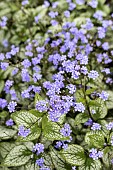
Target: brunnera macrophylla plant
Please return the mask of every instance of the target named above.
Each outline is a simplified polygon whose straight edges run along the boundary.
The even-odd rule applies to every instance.
[[[0,105],[0,153],[1,167],[6,170],[10,169],[23,170],[87,170],[85,169],[96,170],[113,169],[113,122],[112,118],[113,104],[113,42],[112,38],[113,28],[113,16],[110,2],[97,0],[82,0],[38,1],[23,0],[14,2],[8,0],[0,2],[0,36],[0,42]]]

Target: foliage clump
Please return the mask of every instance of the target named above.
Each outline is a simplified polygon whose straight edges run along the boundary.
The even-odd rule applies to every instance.
[[[15,170],[87,170],[85,169],[96,170],[113,169],[113,122],[112,118],[113,104],[113,39],[112,41],[113,26],[112,1],[98,0],[65,0],[55,1],[51,0],[39,1],[26,0],[20,1],[7,0],[0,2],[0,112],[0,151],[1,169],[8,170],[10,169]]]

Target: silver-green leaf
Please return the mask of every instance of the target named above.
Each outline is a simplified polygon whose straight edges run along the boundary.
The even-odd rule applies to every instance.
[[[101,162],[98,160],[94,160],[91,158],[87,158],[86,162],[84,162],[86,163],[82,165],[77,169],[82,170],[101,170]]]
[[[28,150],[26,146],[24,145],[18,145],[20,146],[15,146],[7,155],[4,160],[3,165],[6,166],[10,167],[19,166],[26,164],[30,159],[32,153],[32,151],[30,155],[30,150],[28,155],[28,153],[26,154],[24,153],[28,152]]]
[[[47,117],[45,117],[47,116],[43,117],[42,123],[43,133],[44,137],[48,139],[49,140],[53,140],[51,141],[56,140],[67,140],[70,138],[63,136],[60,132],[61,126],[55,122],[49,121]]]
[[[3,126],[0,126],[0,139],[4,139],[5,141],[5,139],[9,139],[13,137],[15,135],[17,131],[12,129],[7,128]]]
[[[89,146],[93,147],[102,148],[104,146],[105,140],[104,142],[104,137],[102,133],[98,131],[91,131],[87,133],[86,132],[85,141]]]
[[[66,161],[68,163],[76,166],[77,164],[79,166],[85,163],[86,158],[85,157],[84,150],[81,146],[74,144],[71,145],[70,144],[66,150],[62,150],[60,153],[61,155]]]
[[[20,112],[16,112],[12,114],[12,117],[15,122],[18,126],[23,125],[26,127],[28,127],[28,128],[32,125],[37,122],[39,118],[34,115],[28,111],[18,111]]]

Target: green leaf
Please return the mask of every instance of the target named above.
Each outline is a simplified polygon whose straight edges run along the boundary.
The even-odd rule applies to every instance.
[[[45,129],[48,124],[48,119],[46,115],[42,118],[42,129]]]
[[[75,125],[75,120],[74,119],[70,117],[66,117],[67,121],[67,123],[69,123],[72,128],[75,129],[76,128]]]
[[[105,91],[109,94],[108,101],[106,101],[106,105],[108,109],[113,109],[113,91]]]
[[[22,143],[26,146],[27,149],[28,147],[28,150],[32,151],[34,144],[33,142],[26,142]],[[19,141],[18,143],[20,144]]]
[[[108,5],[104,5],[100,4],[100,8],[98,8],[98,9],[103,11],[104,15],[105,16],[109,15],[110,11],[110,7]]]
[[[9,168],[5,167],[0,167],[0,170],[11,170]]]
[[[54,169],[54,167],[50,153],[51,152],[44,152],[42,155],[42,156],[44,160],[44,165],[52,169]]]
[[[1,93],[4,87],[4,81],[2,79],[0,82],[0,93]]]
[[[76,102],[82,102],[84,104],[85,103],[84,94],[82,90],[77,90],[75,94]]]
[[[71,164],[77,166],[75,165],[79,166],[85,163],[85,159],[87,159],[85,157],[84,150],[81,146],[73,144],[71,146],[70,144],[66,150],[63,150],[60,152],[62,157],[66,160],[67,163]]]
[[[88,103],[89,107],[90,106],[100,107],[102,105],[95,100],[90,100]]]
[[[11,9],[9,8],[5,8],[7,9],[0,10],[0,17],[4,16],[11,12]]]
[[[94,147],[101,148],[104,146],[105,140],[104,142],[104,137],[101,132],[97,131],[91,131],[87,133],[86,132],[85,141],[90,147]]]
[[[9,66],[7,70],[4,72],[3,73],[3,79],[6,79],[12,72],[14,68],[14,67]]]
[[[3,126],[0,126],[0,139],[9,139],[13,137],[16,133],[18,131],[11,129],[7,128]]]
[[[4,158],[5,158],[14,147],[20,145],[20,143],[16,142],[17,143],[11,142],[1,142],[0,145],[0,153],[3,159]],[[32,150],[34,144],[31,142],[27,142],[23,144],[29,149],[27,150],[29,150],[33,151]]]
[[[103,120],[98,120],[97,124],[98,122],[101,126],[102,131],[101,129],[101,131],[105,138],[106,138],[109,133],[109,129],[108,131],[106,127],[107,121]]]
[[[9,153],[11,149],[15,147],[15,144],[10,142],[1,142],[0,145],[0,153],[3,158],[5,158],[8,153]]]
[[[37,92],[35,95],[35,106],[37,102],[37,101],[44,100]]]
[[[68,137],[64,137],[60,132],[61,127],[60,126],[58,123],[54,122],[48,120],[46,116],[44,116],[42,120],[42,127],[44,136],[49,140],[53,140],[51,141],[56,140],[68,140],[69,138]]]
[[[104,147],[102,160],[106,167],[108,168],[110,165],[110,154],[111,148],[107,146],[105,149]]]
[[[93,80],[91,83],[91,79],[87,84],[87,86],[91,87],[95,89],[99,88],[98,87],[98,86],[93,83]]]
[[[78,124],[84,123],[89,119],[89,115],[86,113],[82,113],[78,114],[75,118],[75,125],[80,125]]]
[[[29,162],[25,165],[18,168],[18,170],[39,170],[39,168],[36,163],[31,161],[30,159]]]
[[[81,24],[85,24],[85,16],[79,16],[81,17],[76,17],[74,20],[74,21],[76,25],[76,26],[80,26]]]
[[[33,114],[35,116],[39,118],[41,118],[42,117],[44,113],[42,112],[40,112],[34,109],[28,111]]]
[[[104,102],[104,101],[99,98],[96,100],[94,101],[100,105],[98,107],[97,104],[96,104],[92,106],[90,106],[90,111],[94,120],[102,119],[103,118],[107,115],[107,108]],[[94,114],[92,114],[92,110],[95,110],[97,112]]]
[[[38,6],[36,9],[37,14],[39,14],[41,15],[39,16],[44,19],[43,17],[45,17],[46,16],[47,8],[43,8],[43,6]]]
[[[10,167],[19,166],[26,164],[30,159],[32,152],[28,154],[26,154],[28,151],[27,147],[23,145],[18,145],[20,146],[15,146],[8,154],[4,160],[3,165]]]
[[[23,170],[39,170],[39,168],[35,162],[33,162],[30,160],[25,166]]]
[[[113,132],[111,132],[109,138],[108,137],[108,141],[111,145],[111,139],[113,136]]]
[[[92,93],[97,89],[93,88],[89,88],[91,89],[87,89],[85,93],[87,94],[85,95],[88,95]]]
[[[94,160],[91,158],[87,158],[86,162],[84,163],[86,164],[84,164],[77,169],[80,170],[101,170],[102,166],[101,168],[101,162],[98,160]]]
[[[17,3],[10,3],[12,2],[8,3],[8,4],[13,12],[15,12],[20,9],[19,8],[16,4]]]
[[[57,170],[66,170],[71,169],[71,165],[67,164],[66,162],[61,156],[58,151],[57,151],[52,147],[51,146],[50,152],[51,158],[54,165],[56,169]]]
[[[61,115],[58,121],[59,124],[63,124],[66,119],[66,114],[62,114],[64,115]]]
[[[0,118],[6,118],[8,116],[8,112],[6,111],[2,111],[0,114]]]
[[[104,5],[106,0],[98,0],[99,4]]]
[[[33,125],[30,129],[30,134],[26,137],[18,137],[17,141],[21,142],[20,141],[22,142],[23,140],[23,142],[30,141],[37,139],[38,139],[41,133],[41,127],[40,129],[36,123],[35,125]]]
[[[16,112],[12,114],[12,118],[16,123],[18,126],[23,125],[24,125],[24,126],[29,128],[31,126],[39,120],[39,118],[35,116],[31,113],[28,111],[18,111],[20,112]]]

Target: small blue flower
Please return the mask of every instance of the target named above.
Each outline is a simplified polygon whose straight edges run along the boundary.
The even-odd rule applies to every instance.
[[[13,126],[14,124],[13,120],[11,119],[10,119],[6,121],[6,126]]]
[[[108,100],[109,94],[105,91],[101,91],[103,92],[99,93],[99,97],[104,101]]]
[[[79,103],[75,103],[75,108],[74,106],[76,112],[77,111],[84,113],[83,112],[85,111],[85,107],[81,102]]]
[[[90,128],[95,131],[96,130],[101,130],[101,125],[97,123],[93,123],[92,127]]]
[[[37,152],[36,153],[38,156],[39,154],[44,152],[44,145],[40,143],[36,143],[33,147],[33,152]]]
[[[70,12],[68,11],[64,11],[64,16],[68,18],[70,17]]]
[[[41,167],[42,167],[44,163],[44,159],[42,158],[36,160],[36,164]]]
[[[98,158],[102,158],[103,156],[103,152],[101,151],[97,151],[97,149],[93,148],[88,152],[90,152],[89,157],[93,159],[94,160],[98,160]]]
[[[65,123],[64,126],[60,131],[62,135],[67,137],[68,135],[69,137],[72,131],[69,124]]]
[[[27,137],[30,133],[30,129],[24,129],[26,128],[22,125],[23,126],[19,126],[19,128],[18,135],[23,137]]]
[[[98,1],[96,0],[92,0],[88,3],[92,8],[96,8],[98,4]]]
[[[15,107],[17,106],[17,102],[12,101],[8,104],[8,108],[10,113],[15,111]]]
[[[48,108],[47,105],[48,102],[44,100],[39,100],[41,101],[37,101],[36,106],[36,110],[41,111],[39,112],[47,111]]]
[[[29,1],[27,0],[23,0],[22,3],[23,6],[27,5],[28,3],[29,5]]]
[[[94,80],[99,76],[98,72],[94,70],[93,70],[88,73],[88,77],[93,79]]]

